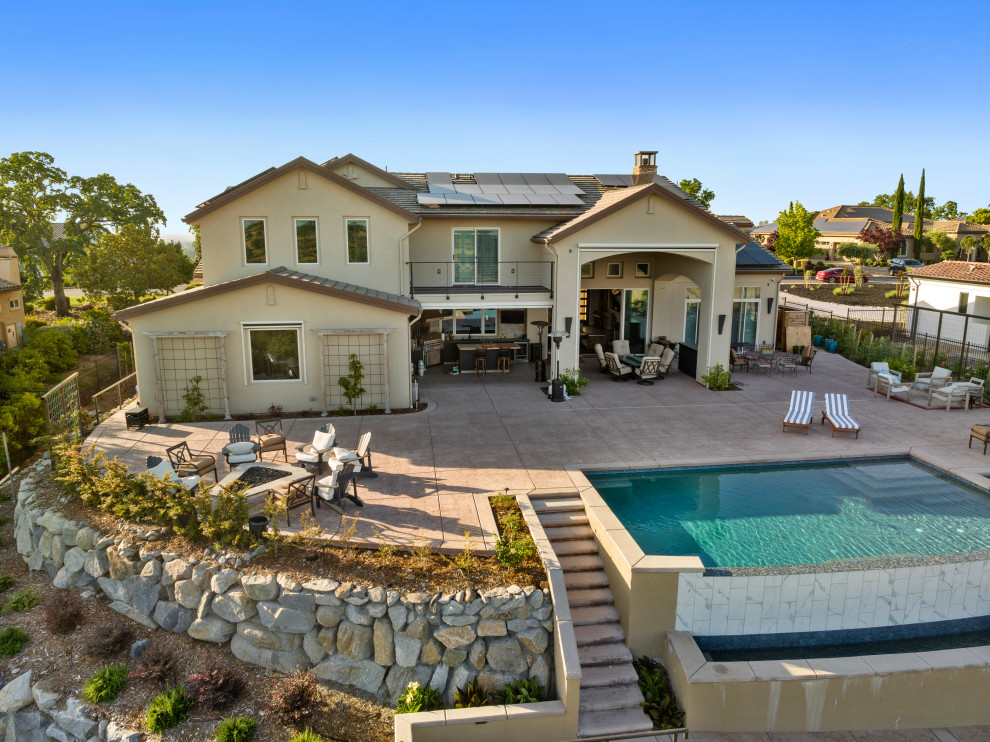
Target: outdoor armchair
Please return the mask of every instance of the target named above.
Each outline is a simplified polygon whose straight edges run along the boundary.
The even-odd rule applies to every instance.
[[[630,345],[628,340],[612,340],[612,352],[619,356],[620,359],[630,355]]]
[[[946,411],[950,410],[953,405],[957,405],[961,408],[966,409],[969,401],[970,385],[965,383],[956,383],[929,389],[928,396],[928,406],[931,407],[934,402],[940,406],[944,405]]]
[[[654,385],[653,379],[660,377],[660,373],[661,357],[656,357],[644,356],[640,366],[634,369],[635,375],[639,377],[638,384],[643,385]]]
[[[818,350],[812,346],[807,346],[803,352],[797,365],[803,366],[808,368],[810,375],[811,371],[811,364]]]
[[[281,419],[279,418],[267,419],[255,421],[256,434],[258,439],[259,449],[259,458],[263,459],[263,454],[267,452],[274,452],[281,451],[286,462],[287,458],[286,442]]]
[[[286,514],[286,525],[291,526],[289,515],[291,510],[303,507],[309,506],[312,514],[315,519],[315,508],[314,504],[316,475],[310,475],[290,482],[283,494],[273,489],[269,489],[269,496],[274,497],[284,509]]]
[[[730,358],[729,360],[730,370],[734,370],[737,368],[745,368],[748,373],[749,360],[744,356],[737,355],[734,349],[730,348]]]
[[[324,460],[330,453],[335,441],[335,431],[333,426],[328,424],[315,432],[313,440],[310,444],[297,447],[296,461],[303,464],[317,464],[317,473],[322,472]]]
[[[936,388],[947,385],[951,383],[951,371],[943,367],[937,366],[930,372],[923,372],[917,373],[914,384],[916,388],[923,389],[929,389]]]
[[[249,429],[241,423],[237,423],[228,431],[229,441],[221,450],[229,469],[239,464],[257,461],[258,444],[252,441]]]
[[[668,346],[663,352],[660,358],[659,372],[660,378],[664,378],[665,374],[667,374],[670,367],[675,357],[675,351]]]
[[[343,499],[350,499],[357,507],[363,507],[364,503],[358,497],[354,463],[348,463],[340,470],[336,470],[326,477],[318,481],[316,485],[316,504],[319,508],[321,503],[326,504],[340,514],[344,515]],[[348,494],[348,488],[353,488],[353,494]]]
[[[173,483],[188,491],[192,490],[201,482],[201,477],[195,474],[187,476],[180,476],[168,461],[161,460],[156,465],[148,468],[148,473],[161,480]]]
[[[215,457],[207,454],[193,455],[187,443],[184,441],[166,449],[166,453],[173,468],[179,476],[186,477],[194,474],[202,477],[212,471],[218,483],[218,477]]]
[[[625,381],[631,379],[632,367],[624,364],[619,360],[619,356],[614,352],[609,352],[604,354],[608,364],[609,371],[613,377],[613,381]]]
[[[609,370],[608,364],[605,357],[601,343],[594,344],[594,350],[597,357],[600,365],[600,369],[602,373],[607,373]]]
[[[868,378],[868,387],[874,385],[876,381],[876,376],[881,373],[890,375],[896,377],[897,382],[900,382],[902,378],[901,372],[889,369],[889,364],[885,361],[871,363]]]
[[[369,478],[373,478],[379,476],[372,470],[370,448],[371,432],[369,431],[361,435],[357,448],[352,450],[339,447],[333,448],[332,453],[334,459],[339,462],[345,463],[349,461],[353,461],[360,465],[357,469],[362,475]]]
[[[907,401],[911,402],[913,389],[912,385],[908,384],[902,384],[899,376],[883,372],[877,372],[873,384],[873,393],[875,397],[878,393],[885,396],[888,400],[896,396],[905,396]]]
[[[822,413],[822,425],[827,420],[832,426],[832,437],[838,432],[854,433],[857,440],[861,427],[849,412],[849,402],[847,394],[827,393],[825,397],[825,409]]]
[[[990,424],[978,424],[972,426],[969,441],[969,447],[971,448],[973,439],[983,442],[983,454],[986,455],[987,451],[988,443],[990,443]]]

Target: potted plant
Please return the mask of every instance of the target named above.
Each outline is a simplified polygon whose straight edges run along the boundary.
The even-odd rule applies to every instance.
[[[264,538],[268,528],[269,522],[269,518],[265,515],[255,515],[248,518],[248,524],[249,532],[259,541]]]

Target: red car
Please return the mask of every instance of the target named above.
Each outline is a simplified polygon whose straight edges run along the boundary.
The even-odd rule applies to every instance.
[[[837,267],[823,270],[816,273],[816,279],[821,281],[830,283],[845,282],[853,282],[855,278],[853,270],[846,268]],[[863,273],[862,278],[862,283],[868,283],[868,276]]]

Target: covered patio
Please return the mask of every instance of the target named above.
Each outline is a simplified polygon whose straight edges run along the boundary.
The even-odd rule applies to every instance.
[[[499,492],[520,493],[574,487],[570,472],[582,469],[665,467],[675,465],[738,463],[807,458],[858,457],[912,452],[964,476],[981,477],[990,471],[990,457],[983,457],[981,447],[966,448],[970,425],[990,422],[980,411],[925,409],[875,395],[866,387],[867,370],[837,355],[819,352],[811,373],[800,367],[794,374],[735,373],[739,391],[712,392],[676,369],[653,386],[614,382],[597,370],[597,361],[581,363],[589,382],[580,395],[560,404],[549,401],[534,378],[532,364],[520,364],[510,375],[446,375],[442,367],[430,368],[420,382],[420,393],[429,407],[420,413],[333,418],[284,419],[291,461],[296,446],[310,441],[316,428],[329,421],[336,427],[338,446],[355,447],[362,432],[372,431],[371,449],[377,478],[359,478],[359,494],[366,504],[359,512],[356,541],[377,546],[374,528],[389,542],[410,545],[424,540],[445,553],[463,550],[467,533],[473,550],[488,551],[495,545],[495,523],[486,498]],[[217,455],[220,478],[228,472],[220,452],[235,421],[145,426],[143,430],[126,430],[121,412],[96,429],[90,440],[98,449],[120,456],[134,471],[144,470],[147,455],[162,455],[166,447],[185,439],[192,450]],[[830,434],[829,427],[818,424],[825,392],[848,393],[852,412],[863,428],[859,438]],[[814,391],[816,418],[809,435],[780,431],[792,389]],[[326,507],[317,510],[317,521],[328,535],[338,531],[341,516]],[[357,509],[347,502],[348,517]]]

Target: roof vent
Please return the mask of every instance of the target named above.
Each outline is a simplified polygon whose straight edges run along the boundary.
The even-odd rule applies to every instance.
[[[632,177],[632,181],[634,186],[652,183],[657,171],[656,156],[659,151],[639,151],[634,154],[635,160]]]

